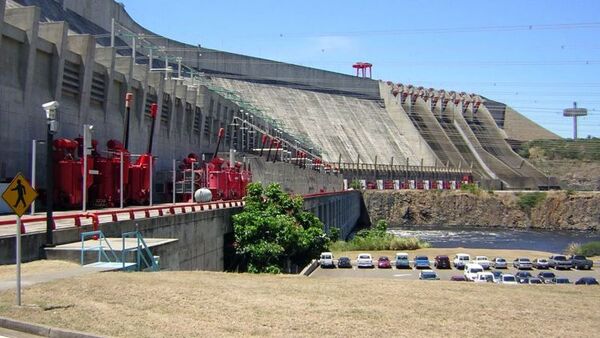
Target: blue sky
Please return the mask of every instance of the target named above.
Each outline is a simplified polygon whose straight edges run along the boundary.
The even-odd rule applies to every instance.
[[[530,1],[526,0],[480,1],[336,1],[282,1],[266,0],[244,1],[206,1],[122,0],[131,16],[141,24],[158,34],[205,47],[351,74],[355,71],[351,66],[356,60],[373,63],[373,78],[450,90],[474,92],[508,104],[540,124],[564,137],[572,137],[572,121],[562,116],[562,109],[572,106],[573,101],[589,110],[589,116],[579,119],[579,137],[600,136],[600,0],[565,1],[561,0]]]

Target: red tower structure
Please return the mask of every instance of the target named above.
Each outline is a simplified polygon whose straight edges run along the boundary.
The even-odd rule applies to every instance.
[[[356,62],[352,67],[356,69],[356,75],[357,77],[361,76],[358,74],[362,74],[362,77],[365,78],[367,77],[367,69],[368,71],[368,78],[372,78],[372,66],[374,66],[370,63],[364,62]]]

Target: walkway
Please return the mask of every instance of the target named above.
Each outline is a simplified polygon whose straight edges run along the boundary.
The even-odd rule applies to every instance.
[[[243,202],[240,200],[236,201],[220,201],[204,203],[168,203],[151,206],[134,206],[123,208],[110,208],[106,209],[90,210],[86,212],[76,211],[64,211],[54,212],[55,229],[60,229],[76,227],[87,225],[93,225],[96,220],[98,225],[104,223],[135,219],[139,219],[192,212],[198,212],[219,209],[223,209],[243,206]],[[26,233],[46,232],[46,213],[37,213],[31,217],[31,215],[23,216],[22,220]],[[2,215],[0,218],[0,237],[9,236],[14,236],[16,233],[16,215]]]

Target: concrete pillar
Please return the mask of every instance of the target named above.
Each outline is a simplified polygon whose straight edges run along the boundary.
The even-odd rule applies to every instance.
[[[26,111],[31,111],[31,106],[34,100],[31,100],[34,83],[35,68],[37,52],[37,44],[39,28],[40,8],[36,7],[24,7],[20,8],[9,8],[5,10],[4,18],[5,22],[25,31],[26,35],[25,52],[26,58],[21,65],[21,68],[24,73],[24,77],[23,100]]]
[[[140,97],[141,103],[140,108],[136,111],[134,115],[136,116],[138,122],[137,129],[141,131],[144,127],[144,123],[145,105],[149,91],[149,68],[147,65],[133,64],[132,62],[133,58],[128,57],[131,68],[131,76],[140,82],[140,90],[142,94]],[[121,66],[125,66],[127,62],[123,61],[120,61]],[[131,79],[128,81],[131,83]]]
[[[115,101],[119,104],[121,97],[112,97],[114,81],[116,50],[115,48],[107,47],[98,47],[95,52],[95,60],[106,68],[105,90],[105,94],[104,113],[105,122],[108,120],[109,116],[112,102]],[[122,111],[120,106],[118,111]],[[119,92],[118,95],[122,95]]]
[[[5,10],[6,0],[0,0],[0,49],[2,46],[2,40],[3,32],[4,18]]]
[[[173,112],[172,120],[173,120],[172,126],[172,130],[177,138],[179,142],[183,142],[186,131],[185,125],[186,121],[186,111],[187,95],[188,91],[186,85],[181,84],[178,82],[175,87],[175,98],[173,106],[175,108]],[[177,98],[181,99],[179,108],[176,103]]]
[[[56,22],[52,23],[41,23],[39,29],[39,36],[44,39],[56,45],[56,53],[53,57],[52,66],[52,74],[54,86],[54,91],[53,96],[55,101],[60,101],[62,97],[62,89],[64,69],[65,59],[65,52],[67,51],[68,43],[68,24],[65,22]]]
[[[129,90],[132,83],[131,79],[133,78],[133,58],[129,56],[121,56],[115,55],[115,71],[124,74],[127,81],[128,85],[127,89]]]
[[[194,89],[188,89],[186,98],[186,102],[191,105],[191,110],[189,118],[190,123],[187,128],[189,135],[189,142],[192,144],[196,144],[196,140],[194,133],[194,125],[196,117],[196,112],[198,93],[197,89],[193,88]]]
[[[93,73],[95,62],[95,39],[92,35],[72,35],[68,36],[68,45],[70,50],[80,55],[82,63],[81,66],[82,70],[81,73],[82,76],[80,84],[80,105],[79,113],[80,123],[89,123],[89,108]]]

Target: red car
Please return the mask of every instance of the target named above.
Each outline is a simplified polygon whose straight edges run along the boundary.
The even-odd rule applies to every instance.
[[[378,268],[382,268],[386,269],[391,268],[391,264],[389,258],[386,256],[380,256],[378,260]]]

